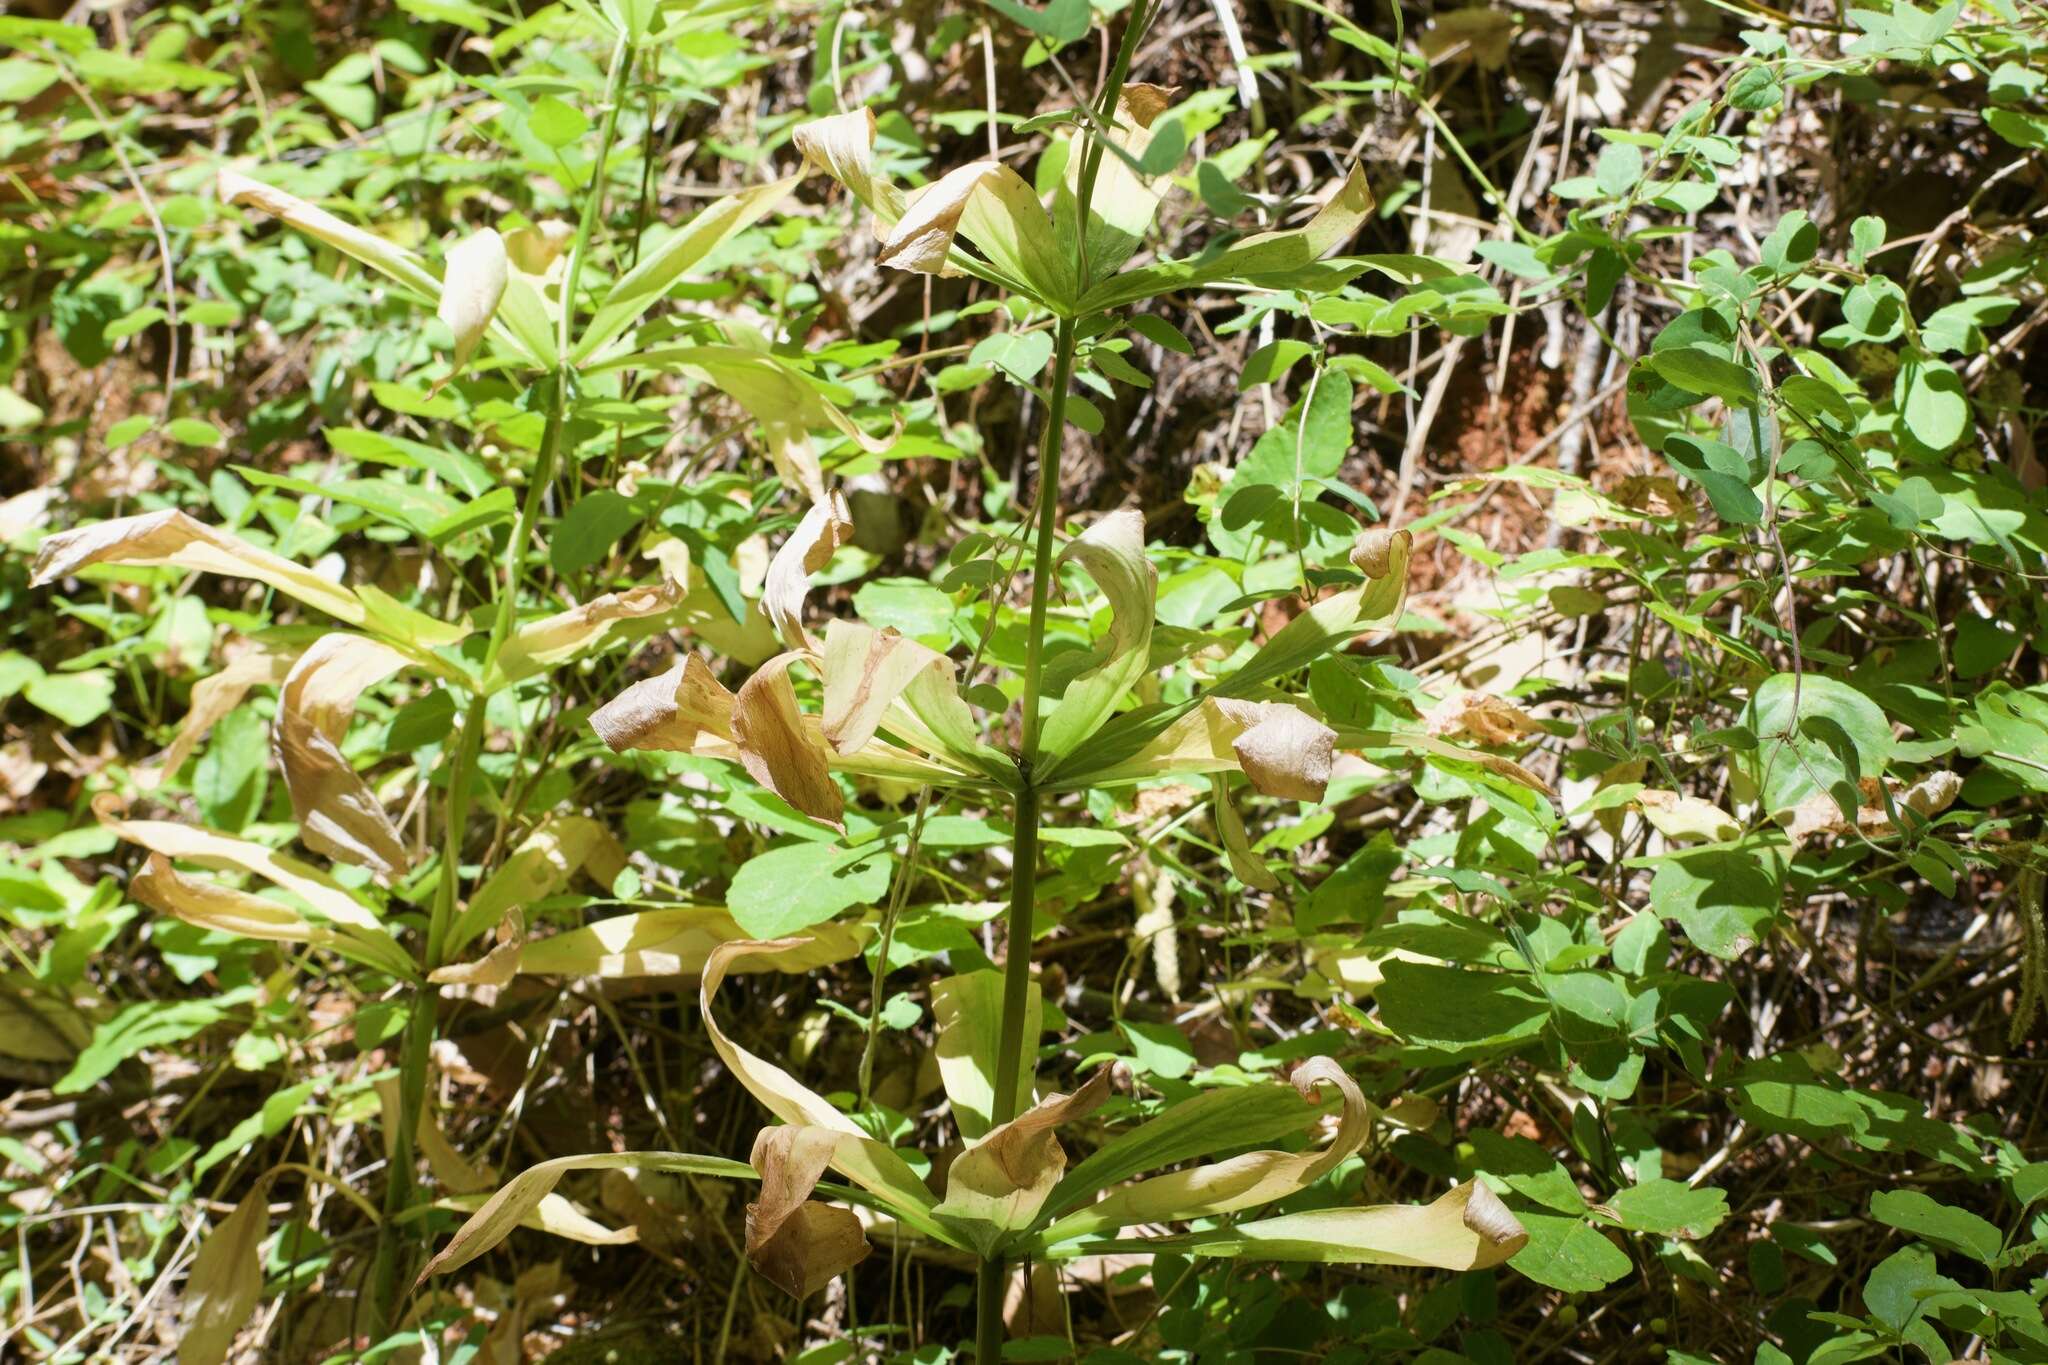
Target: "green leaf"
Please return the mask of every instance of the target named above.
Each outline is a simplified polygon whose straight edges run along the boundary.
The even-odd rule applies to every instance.
[[[1684,433],[1673,433],[1665,439],[1662,450],[1672,465],[1705,489],[1718,517],[1733,526],[1760,526],[1764,508],[1752,485],[1762,476],[1742,453],[1724,442]]]
[[[1579,1216],[1532,1212],[1517,1212],[1530,1238],[1527,1244],[1509,1263],[1512,1269],[1538,1283],[1567,1293],[1584,1293],[1598,1290],[1633,1272],[1633,1262],[1606,1234]]]
[[[1056,45],[1075,41],[1085,36],[1091,27],[1092,15],[1089,0],[1052,0],[1042,11],[1013,0],[986,0],[990,7],[1034,33]]]
[[[306,1103],[320,1089],[321,1081],[304,1082],[281,1089],[270,1095],[254,1114],[247,1116],[207,1150],[193,1166],[190,1175],[196,1180],[224,1159],[241,1154],[254,1143],[276,1136],[305,1110]]]
[[[591,126],[590,120],[580,111],[554,95],[544,95],[534,103],[529,118],[529,126],[537,139],[550,148],[560,149],[578,141],[589,133]]]
[[[1895,1331],[1902,1331],[1925,1312],[1923,1300],[1927,1294],[1956,1287],[1955,1282],[1937,1274],[1935,1255],[1928,1247],[1915,1244],[1901,1249],[1874,1267],[1866,1279],[1863,1291],[1864,1304],[1872,1317]]]
[[[1970,405],[1957,372],[1941,361],[1924,358],[1902,366],[1897,382],[1897,397],[1906,427],[1917,441],[1935,452],[1946,452],[1962,440],[1971,427]]]
[[[1804,210],[1794,210],[1784,215],[1761,245],[1760,259],[1764,265],[1779,274],[1792,274],[1814,257],[1818,246],[1819,232]]]
[[[601,489],[573,504],[557,524],[549,550],[550,562],[557,573],[567,576],[579,573],[606,557],[621,538],[640,524],[644,516],[629,499],[613,490]]]
[[[1783,893],[1783,860],[1775,845],[1755,844],[1701,848],[1672,855],[1659,863],[1650,888],[1650,904],[1657,915],[1676,919],[1694,945],[1723,961],[1739,957],[1756,944],[1779,914]]]
[[[1803,723],[1808,717],[1826,717],[1839,725],[1860,756],[1863,770],[1879,772],[1894,754],[1894,740],[1890,724],[1877,704],[1848,684],[1821,674],[1800,675],[1778,674],[1761,683],[1744,713],[1743,723],[1760,741],[1758,748],[1740,754],[1739,767],[1764,800],[1766,811],[1775,816],[1790,810],[1807,797],[1853,780],[1834,749],[1805,731]]]
[[[1690,1187],[1679,1181],[1656,1178],[1617,1192],[1607,1203],[1623,1226],[1635,1231],[1667,1236],[1680,1235],[1690,1239],[1704,1238],[1726,1218],[1728,1210],[1725,1191],[1712,1187]]]
[[[73,1094],[89,1089],[114,1071],[123,1062],[151,1048],[162,1048],[191,1038],[226,1017],[225,1006],[245,1000],[252,991],[248,987],[215,1000],[147,1001],[128,1006],[95,1027],[91,1042],[79,1053],[71,1070],[53,1086],[55,1094]]]
[[[1546,999],[1523,978],[1495,972],[1394,960],[1384,963],[1384,979],[1376,993],[1381,1023],[1407,1041],[1433,1050],[1468,1055],[1517,1044],[1537,1036],[1550,1016]]]
[[[1716,355],[1700,347],[1681,346],[1665,350],[1654,350],[1644,361],[1660,378],[1689,393],[1719,398],[1733,408],[1753,405],[1758,399],[1758,386],[1754,375],[1748,367]]]
[[[1140,314],[1128,318],[1128,326],[1131,331],[1151,341],[1165,349],[1182,355],[1193,356],[1194,346],[1179,329],[1163,318],[1154,315]]]
[[[1917,1190],[1888,1190],[1872,1195],[1871,1214],[1881,1222],[1918,1237],[1942,1249],[1968,1256],[1989,1267],[1997,1260],[2003,1247],[2003,1236],[1995,1226],[1978,1215],[1946,1205]]]
[[[105,715],[111,708],[116,679],[110,671],[95,669],[80,672],[42,675],[27,683],[20,693],[28,701],[74,728],[85,726]]]
[[[832,843],[808,841],[767,850],[744,863],[734,876],[727,897],[727,909],[750,936],[765,940],[785,936],[827,921],[849,908],[879,904],[889,892],[892,860],[877,844],[848,849]]]
[[[1001,331],[984,338],[976,344],[969,356],[969,364],[994,366],[1020,385],[1030,386],[1051,360],[1055,349],[1054,337],[1042,330],[1034,331]]]
[[[165,430],[173,440],[185,445],[216,447],[223,443],[222,433],[210,423],[196,418],[178,418],[168,423]]]
[[[1171,1024],[1140,1022],[1124,1018],[1119,1021],[1119,1027],[1131,1045],[1136,1066],[1141,1072],[1168,1080],[1182,1080],[1194,1070],[1195,1058],[1185,1034]]]
[[[1644,169],[1644,158],[1641,148],[1625,142],[1612,142],[1603,147],[1596,162],[1594,177],[1596,185],[1605,194],[1611,197],[1619,197],[1626,194],[1641,180]]]
[[[1298,361],[1317,352],[1319,348],[1309,343],[1292,339],[1280,339],[1259,348],[1248,359],[1238,381],[1238,388],[1240,392],[1265,384],[1279,383]]]

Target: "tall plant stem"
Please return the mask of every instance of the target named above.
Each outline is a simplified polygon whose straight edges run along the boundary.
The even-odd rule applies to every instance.
[[[1020,781],[1014,808],[1011,895],[1007,911],[1002,1013],[991,1125],[1005,1124],[1016,1117],[1021,1074],[1029,1041],[1024,1037],[1030,981],[1041,803],[1033,768],[1039,753],[1046,617],[1053,581],[1061,461],[1068,395],[1075,359],[1078,320],[1069,316],[1058,321],[1053,375],[1041,445],[1035,502],[1035,533],[1018,767]],[[1002,1308],[1008,1261],[1001,1253],[983,1258],[977,1278],[976,1361],[985,1365],[1000,1360],[1004,1331]],[[1098,123],[1111,119],[1151,7],[1147,0],[1135,0],[1104,88],[1098,93]],[[1099,141],[1089,136],[1077,198],[1077,269],[1084,283],[1088,279],[1087,221],[1101,153]]]
[[[1025,787],[1031,785],[1031,767],[1038,753],[1046,618],[1053,573],[1053,553],[1058,516],[1058,489],[1068,390],[1072,376],[1077,328],[1073,319],[1062,319],[1057,328],[1055,364],[1040,455],[1037,491],[1034,506],[1036,526],[1027,641],[1027,652],[1022,700],[1021,767]]]
[[[439,988],[426,977],[445,964],[457,915],[461,859],[478,756],[487,719],[488,694],[480,686],[469,702],[447,771],[440,873],[430,911],[421,980],[402,1041],[398,1113],[386,1199],[386,1213],[374,1266],[375,1335],[380,1337],[396,1310],[399,1267],[396,1217],[411,1207],[414,1197],[416,1136],[424,1109],[432,1042],[438,1034]],[[534,469],[508,542],[482,674],[489,677],[515,620],[522,561],[556,467],[568,396],[567,373],[559,370],[549,377],[549,408]]]

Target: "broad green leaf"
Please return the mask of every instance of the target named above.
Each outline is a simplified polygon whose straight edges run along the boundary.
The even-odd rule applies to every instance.
[[[1542,1285],[1568,1293],[1589,1293],[1600,1289],[1634,1272],[1633,1262],[1611,1239],[1580,1216],[1528,1211],[1520,1215],[1528,1240],[1511,1261],[1513,1269]]]
[[[851,907],[877,905],[888,897],[893,861],[881,846],[869,845],[848,849],[835,844],[806,841],[768,850],[743,863],[733,878],[727,897],[729,913],[754,938],[780,937],[821,924]]]
[[[937,1030],[936,1060],[955,1123],[965,1140],[974,1141],[988,1132],[992,1118],[1003,1007],[1003,975],[993,968],[942,978],[931,987],[932,1010]],[[1042,1003],[1037,982],[1029,982],[1023,1036],[1027,1050],[1033,1051],[1041,1032]],[[1013,1112],[1022,1112],[1030,1107],[1031,1078],[1027,1068],[1020,1068]]]
[[[575,364],[589,359],[632,326],[636,320],[665,295],[677,279],[735,233],[753,224],[781,202],[801,179],[799,175],[752,187],[714,201],[686,224],[664,236],[652,250],[644,253],[638,264],[612,286],[572,348],[569,359]]]
[[[1620,1223],[1630,1230],[1668,1236],[1681,1236],[1696,1240],[1706,1237],[1728,1216],[1726,1192],[1714,1187],[1691,1187],[1679,1181],[1657,1178],[1619,1191],[1606,1202]]]
[[[1877,1220],[1945,1249],[1973,1258],[1988,1267],[1997,1260],[2003,1247],[2003,1236],[1995,1226],[1978,1215],[1942,1203],[1917,1190],[1885,1190],[1871,1196],[1871,1213]]]
[[[1743,722],[1759,741],[1758,749],[1741,754],[1741,767],[1771,815],[1780,816],[1816,792],[1829,792],[1844,782],[1855,783],[1838,752],[1812,734],[1807,720],[1819,717],[1839,727],[1859,757],[1863,772],[1877,774],[1891,759],[1895,747],[1890,723],[1874,701],[1848,684],[1822,674],[1810,673],[1800,676],[1778,673],[1760,684],[1743,714]]]
[[[1762,938],[1779,914],[1783,894],[1784,856],[1779,844],[1759,842],[1684,851],[1658,861],[1650,890],[1650,905],[1656,915],[1678,920],[1692,944],[1723,960],[1739,958]]]
[[[1143,520],[1136,511],[1124,510],[1105,516],[1067,546],[1060,558],[1077,560],[1108,599],[1112,617],[1108,635],[1097,646],[1088,669],[1071,681],[1053,708],[1040,735],[1039,772],[1048,777],[1096,730],[1148,669],[1158,574],[1145,555]]]

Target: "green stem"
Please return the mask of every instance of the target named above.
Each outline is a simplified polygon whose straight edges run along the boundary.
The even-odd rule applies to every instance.
[[[399,1111],[386,1198],[386,1217],[374,1265],[374,1335],[379,1338],[395,1316],[399,1280],[397,1216],[407,1211],[414,1202],[416,1134],[424,1112],[432,1042],[438,1033],[439,989],[425,978],[444,964],[453,947],[448,941],[457,917],[461,859],[489,698],[480,687],[470,700],[448,767],[440,874],[430,912],[419,991],[413,1003],[401,1047]],[[549,410],[535,467],[509,539],[482,676],[489,677],[515,621],[522,560],[557,463],[568,393],[566,371],[550,376]]]
[[[975,1358],[978,1365],[989,1365],[1000,1360],[1005,1331],[1002,1311],[1005,1263],[999,1257],[983,1261],[979,1269],[977,1283],[977,1344]]]
[[[1053,574],[1053,553],[1058,515],[1058,486],[1068,392],[1073,370],[1077,330],[1073,319],[1062,319],[1057,329],[1055,364],[1040,455],[1037,496],[1035,500],[1036,526],[1022,708],[1021,763],[1027,788],[1031,783],[1030,767],[1038,752],[1046,615]]]
[[[1024,1037],[1032,952],[1032,921],[1035,902],[1040,802],[1038,790],[1027,784],[1016,798],[1013,840],[1012,891],[1006,918],[1006,950],[1002,1019],[991,1121],[998,1125],[1015,1118],[1023,1058],[1032,1042]]]
[[[570,335],[577,306],[580,280],[591,236],[600,217],[607,180],[609,154],[613,146],[621,101],[620,94],[632,49],[629,33],[621,29],[613,51],[607,77],[603,118],[597,158],[593,164],[591,188],[584,201],[576,235],[572,242],[565,267],[557,336],[558,355],[567,356],[570,352]]]

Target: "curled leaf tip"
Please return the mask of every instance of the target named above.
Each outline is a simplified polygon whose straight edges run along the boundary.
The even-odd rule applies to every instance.
[[[437,315],[455,336],[450,376],[460,372],[474,353],[489,326],[508,281],[508,254],[505,241],[494,229],[483,228],[461,242],[448,253]]]

